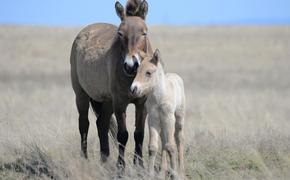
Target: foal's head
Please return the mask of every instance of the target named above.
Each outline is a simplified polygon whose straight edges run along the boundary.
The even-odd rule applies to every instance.
[[[145,57],[137,71],[137,73],[132,84],[130,88],[132,95],[136,97],[140,97],[148,94],[151,93],[154,87],[160,84],[160,79],[164,76],[164,72],[161,63],[160,53],[158,49],[156,49],[153,55],[153,57]]]
[[[124,60],[123,65],[125,71],[127,75],[131,76],[135,74],[141,62],[141,58],[139,56],[140,51],[147,53],[151,51],[150,43],[147,37],[147,27],[145,23],[145,18],[147,14],[148,10],[148,5],[146,1],[133,0],[129,0],[126,7],[126,11],[123,7],[118,1],[115,5],[116,12],[120,19],[121,19],[121,23],[118,28],[117,35],[123,50],[125,51],[124,56]]]

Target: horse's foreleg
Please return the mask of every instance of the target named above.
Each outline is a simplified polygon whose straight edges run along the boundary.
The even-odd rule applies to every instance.
[[[127,104],[123,104],[123,103],[118,104],[117,102],[114,102],[114,110],[117,121],[118,127],[117,139],[119,144],[119,154],[117,164],[118,169],[120,170],[121,174],[123,174],[125,166],[125,162],[124,157],[125,149],[128,138],[128,133],[126,125],[126,112]]]
[[[144,131],[145,121],[147,113],[147,112],[143,102],[142,104],[135,104],[136,108],[135,125],[135,130],[134,134],[135,146],[134,163],[134,164],[138,164],[137,163],[142,167],[144,167],[143,164],[143,155],[142,151],[144,135]]]
[[[87,158],[87,138],[89,126],[88,114],[89,104],[89,98],[87,94],[84,93],[86,92],[81,91],[80,93],[76,93],[76,103],[79,115],[79,130],[81,137],[81,149],[84,157]]]

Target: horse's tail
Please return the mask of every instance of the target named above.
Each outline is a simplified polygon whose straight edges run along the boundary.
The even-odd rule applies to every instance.
[[[113,139],[114,143],[114,144],[118,144],[117,137],[118,128],[117,125],[117,121],[114,115],[112,115],[110,121],[110,126],[109,130],[110,134],[109,132],[111,138]]]

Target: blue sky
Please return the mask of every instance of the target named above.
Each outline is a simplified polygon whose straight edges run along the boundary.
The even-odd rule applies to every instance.
[[[242,25],[243,24],[290,24],[290,0],[180,0],[176,1],[160,0],[147,0],[149,4],[149,13],[147,19],[147,23],[151,25],[169,24],[170,25],[207,25],[230,24]],[[58,26],[80,26],[96,22],[106,22],[118,24],[120,20],[116,17],[114,6],[115,0],[27,0],[1,0],[0,7],[0,24],[14,24]],[[122,4],[126,4],[126,0],[119,0]]]

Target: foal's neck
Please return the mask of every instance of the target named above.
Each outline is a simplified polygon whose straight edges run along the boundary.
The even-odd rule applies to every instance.
[[[161,64],[159,64],[158,67],[156,74],[157,72],[157,79],[156,86],[154,86],[152,94],[152,98],[154,98],[158,103],[158,101],[162,101],[162,100],[164,97],[166,93],[166,80],[165,73]]]

